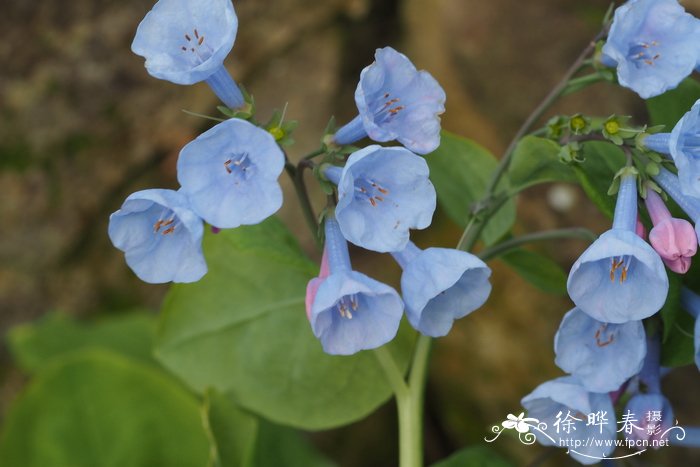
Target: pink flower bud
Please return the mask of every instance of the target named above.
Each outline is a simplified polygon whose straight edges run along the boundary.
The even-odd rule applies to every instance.
[[[683,274],[687,272],[690,267],[691,261],[691,257],[694,256],[697,250],[697,237],[693,226],[686,220],[673,218],[669,218],[655,225],[653,229],[650,231],[649,238],[651,244],[655,250],[660,256],[669,269],[677,273]]]
[[[654,249],[662,259],[668,268],[677,273],[684,274],[689,270],[691,263],[691,258],[697,251],[698,242],[696,233],[692,225],[687,220],[673,218],[659,195],[652,190],[648,190],[645,202],[654,226],[649,233],[649,240]]]

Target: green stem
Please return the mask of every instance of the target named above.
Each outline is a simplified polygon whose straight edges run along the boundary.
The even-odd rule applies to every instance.
[[[304,169],[308,168],[308,164],[303,161],[299,163],[298,168],[288,162],[285,165],[285,170],[292,180],[294,188],[301,206],[305,220],[318,248],[322,247],[318,232],[317,218],[313,211],[303,178],[304,174]]]
[[[486,192],[489,196],[493,194],[500,180],[509,167],[512,156],[517,145],[520,140],[532,127],[558,98],[563,94],[572,78],[580,69],[588,55],[595,49],[595,44],[599,33],[594,40],[590,42],[568,69],[562,78],[525,120],[509,144],[489,185]]]
[[[423,403],[427,369],[432,339],[426,336],[419,335],[414,352],[408,384],[406,382],[401,371],[387,348],[382,346],[374,351],[376,358],[382,367],[395,395],[397,405],[399,428],[399,449],[400,467],[421,467],[423,463]]]
[[[325,149],[324,148],[320,148],[308,154],[303,157],[303,160],[309,160],[314,158],[317,157],[317,156],[325,153]]]
[[[487,261],[517,248],[523,245],[534,242],[573,238],[577,238],[590,241],[594,241],[598,237],[589,230],[584,228],[565,228],[561,229],[551,230],[524,235],[507,240],[499,244],[481,251],[479,256],[482,260]]]

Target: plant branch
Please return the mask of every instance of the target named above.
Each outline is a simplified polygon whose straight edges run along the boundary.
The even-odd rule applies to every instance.
[[[305,220],[318,248],[322,248],[318,232],[317,218],[313,210],[304,181],[304,170],[313,166],[309,161],[302,160],[296,168],[292,163],[286,162],[285,169],[292,181],[296,193],[300,203]]]
[[[492,247],[485,249],[478,255],[483,261],[487,261],[529,243],[541,241],[576,238],[590,241],[594,241],[597,237],[594,233],[587,229],[583,228],[566,228],[562,229],[551,230],[524,235],[510,239]]]

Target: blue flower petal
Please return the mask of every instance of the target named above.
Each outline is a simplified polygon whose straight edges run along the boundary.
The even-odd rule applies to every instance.
[[[311,309],[310,322],[315,336],[320,340],[325,352],[330,354],[349,355],[363,350],[376,348],[392,340],[396,336],[403,311],[403,303],[397,292],[392,288],[365,275],[354,271],[345,270],[328,275],[319,286]]]
[[[435,79],[426,71],[418,71],[407,57],[390,47],[376,50],[375,62],[363,70],[355,94],[355,100],[365,132],[373,141],[382,142],[397,140],[413,152],[420,154],[426,154],[436,149],[440,142],[440,114],[444,112],[445,93]],[[361,136],[358,132],[341,129],[336,135],[338,144],[349,144],[357,140]]]
[[[401,280],[401,288],[406,308],[406,314],[411,325],[425,335],[437,337],[446,335],[450,330],[455,319],[461,318],[482,306],[489,296],[491,289],[489,279],[491,272],[487,265],[474,255],[459,250],[440,248],[429,248],[420,252],[405,266]]]
[[[189,197],[193,210],[207,222],[221,228],[229,228],[258,223],[275,213],[282,206],[282,192],[277,179],[284,167],[284,155],[270,134],[246,121],[238,119],[229,119],[215,126],[185,146],[180,153],[177,166],[178,180],[182,186],[182,191]]]
[[[641,321],[632,321],[622,324],[603,323],[592,318],[578,308],[574,308],[565,315],[556,335],[554,345],[556,356],[555,362],[560,368],[576,377],[587,390],[594,392],[608,392],[617,390],[625,381],[638,373],[642,368],[647,349],[645,332]]]
[[[170,190],[152,189],[134,193],[127,198],[120,209],[111,215],[108,229],[110,238],[115,247],[125,252],[125,256],[127,263],[137,276],[146,282],[152,283],[177,282],[193,282],[198,280],[208,271],[201,249],[203,230],[202,220],[190,209],[186,198],[181,193]]]
[[[363,149],[352,154],[343,170],[338,186],[339,200],[335,215],[345,238],[358,246],[380,252],[398,251],[403,249],[409,240],[409,228],[422,229],[430,225],[436,205],[436,196],[434,188],[428,177],[429,169],[424,159],[401,147],[385,148],[375,145]]]
[[[700,102],[699,99],[674,127],[670,135],[669,148],[675,164],[678,169],[678,177],[680,184],[681,192],[689,197],[700,198]]]
[[[191,84],[205,80],[220,68],[233,46],[237,31],[238,21],[230,0],[159,0],[139,25],[132,46],[132,51],[146,59],[145,67],[152,76],[179,84]]]
[[[633,232],[620,229],[612,229],[601,235],[580,257],[572,267],[567,284],[569,294],[576,306],[593,318],[603,322],[620,323],[647,318],[660,310],[665,302],[668,291],[668,279],[661,259],[651,246]]]
[[[630,88],[644,98],[654,97],[674,88],[693,71],[700,56],[700,24],[696,18],[686,12],[676,0],[632,0],[617,8],[607,41],[602,50],[604,55],[617,64],[618,79],[621,85]]]
[[[527,416],[534,418],[546,424],[544,431],[553,441],[539,431],[533,430],[538,442],[546,446],[567,446],[567,440],[579,440],[582,446],[569,454],[581,464],[588,465],[598,463],[601,457],[608,456],[615,448],[614,444],[607,446],[605,441],[616,439],[615,411],[608,393],[595,393],[587,391],[581,384],[579,380],[572,376],[565,376],[546,382],[537,387],[532,393],[524,397],[521,402],[524,408],[528,411]],[[560,424],[558,432],[555,423],[560,412],[560,421],[569,413],[580,421],[575,421],[575,427],[568,434]],[[587,425],[587,416],[598,412],[605,412],[608,423],[601,426]],[[588,439],[599,440],[603,446],[594,446]]]

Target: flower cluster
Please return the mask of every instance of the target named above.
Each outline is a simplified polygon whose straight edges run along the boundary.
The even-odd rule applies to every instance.
[[[308,283],[306,306],[311,328],[328,354],[349,354],[383,345],[395,336],[405,309],[409,322],[424,335],[441,336],[449,332],[453,322],[480,307],[490,294],[489,268],[473,254],[445,248],[420,249],[410,241],[409,229],[427,229],[436,207],[436,196],[423,155],[435,150],[440,144],[440,115],[444,110],[445,92],[429,73],[417,70],[406,56],[389,47],[376,50],[376,61],[362,71],[355,97],[359,116],[322,140],[323,163],[305,159],[321,183],[334,185],[337,198],[325,216],[325,249],[320,275]],[[277,179],[285,166],[286,157],[279,145],[285,143],[280,118],[262,129],[254,123],[252,99],[243,93],[222,64],[233,45],[237,30],[237,19],[230,0],[160,0],[140,23],[131,49],[146,59],[145,67],[152,76],[183,85],[205,81],[228,107],[224,113],[230,118],[209,129],[181,150],[177,164],[178,190],[145,190],[131,195],[110,219],[109,234],[115,246],[125,252],[127,263],[144,282],[190,282],[199,280],[207,271],[201,245],[205,221],[217,230],[258,223],[275,213],[282,205],[282,192]],[[401,281],[403,298],[392,288],[351,269],[347,241],[372,251],[391,253],[404,270]],[[350,145],[365,137],[381,143],[396,140],[404,146],[386,147],[374,144],[358,150]]]
[[[189,143],[181,150],[177,164],[177,177],[181,186],[179,190],[151,189],[133,193],[110,218],[109,235],[114,246],[125,252],[126,262],[140,279],[150,283],[177,282],[195,282],[208,271],[201,248],[204,221],[217,228],[230,228],[258,223],[275,213],[282,206],[282,192],[277,180],[284,167],[284,154],[271,134],[245,120],[233,118],[216,125]],[[190,84],[205,80],[227,106],[234,109],[245,105],[243,95],[224,67],[223,60],[232,48],[237,28],[237,19],[230,0],[187,1],[177,0],[160,0],[146,16],[139,26],[132,47],[134,52],[145,57],[147,70],[153,76],[181,84]]]
[[[700,134],[699,122],[700,100],[685,115],[669,133],[647,134],[646,130],[633,131],[619,142],[628,152],[628,164],[618,172],[614,186],[618,188],[612,227],[589,246],[572,266],[566,287],[575,307],[564,316],[554,340],[555,364],[570,375],[543,384],[521,401],[528,414],[549,425],[548,436],[556,437],[552,423],[561,412],[592,413],[611,408],[625,391],[630,397],[625,410],[629,412],[663,412],[667,417],[650,427],[650,419],[641,429],[623,433],[629,439],[657,439],[667,432],[673,420],[672,407],[660,390],[660,327],[666,324],[655,316],[668,300],[669,281],[666,269],[677,274],[688,273],[700,239],[700,205],[696,149]],[[597,444],[594,449],[570,452],[579,462],[587,464],[609,455],[612,449],[603,451]],[[682,298],[684,308],[696,318],[700,309],[700,297],[685,288]],[[645,229],[638,213],[639,187],[652,227],[645,242]],[[616,432],[598,431],[592,435],[589,427],[576,433],[576,438],[616,439]],[[676,202],[691,221],[674,217],[664,201],[664,193]],[[695,340],[697,362],[700,348],[700,329],[696,325]],[[642,173],[634,167],[634,160],[649,164]],[[669,156],[665,160],[656,152]]]
[[[436,195],[425,160],[417,154],[427,154],[438,147],[440,136],[440,115],[444,110],[445,93],[429,73],[417,70],[407,57],[391,48],[377,49],[374,63],[363,70],[355,95],[359,115],[332,135],[331,144],[342,147],[368,136],[379,143],[396,139],[405,147],[386,147],[371,145],[350,154],[343,166],[325,162],[319,169],[323,176],[337,188],[337,205],[326,218],[324,260],[319,277],[312,279],[307,289],[307,312],[313,332],[320,340],[325,351],[332,354],[350,354],[382,345],[394,338],[405,308],[409,323],[421,333],[435,337],[447,334],[456,320],[479,308],[488,298],[491,288],[489,281],[490,269],[474,255],[453,249],[437,248],[420,249],[410,241],[409,229],[424,229],[430,225],[436,206]],[[392,255],[402,268],[401,287],[403,299],[389,287],[351,269],[347,241],[363,248]]]
[[[618,81],[621,85],[631,89],[644,98],[654,97],[674,88],[700,64],[700,20],[686,12],[677,0],[630,0],[616,10],[607,41],[602,49],[602,64],[617,68]]]

